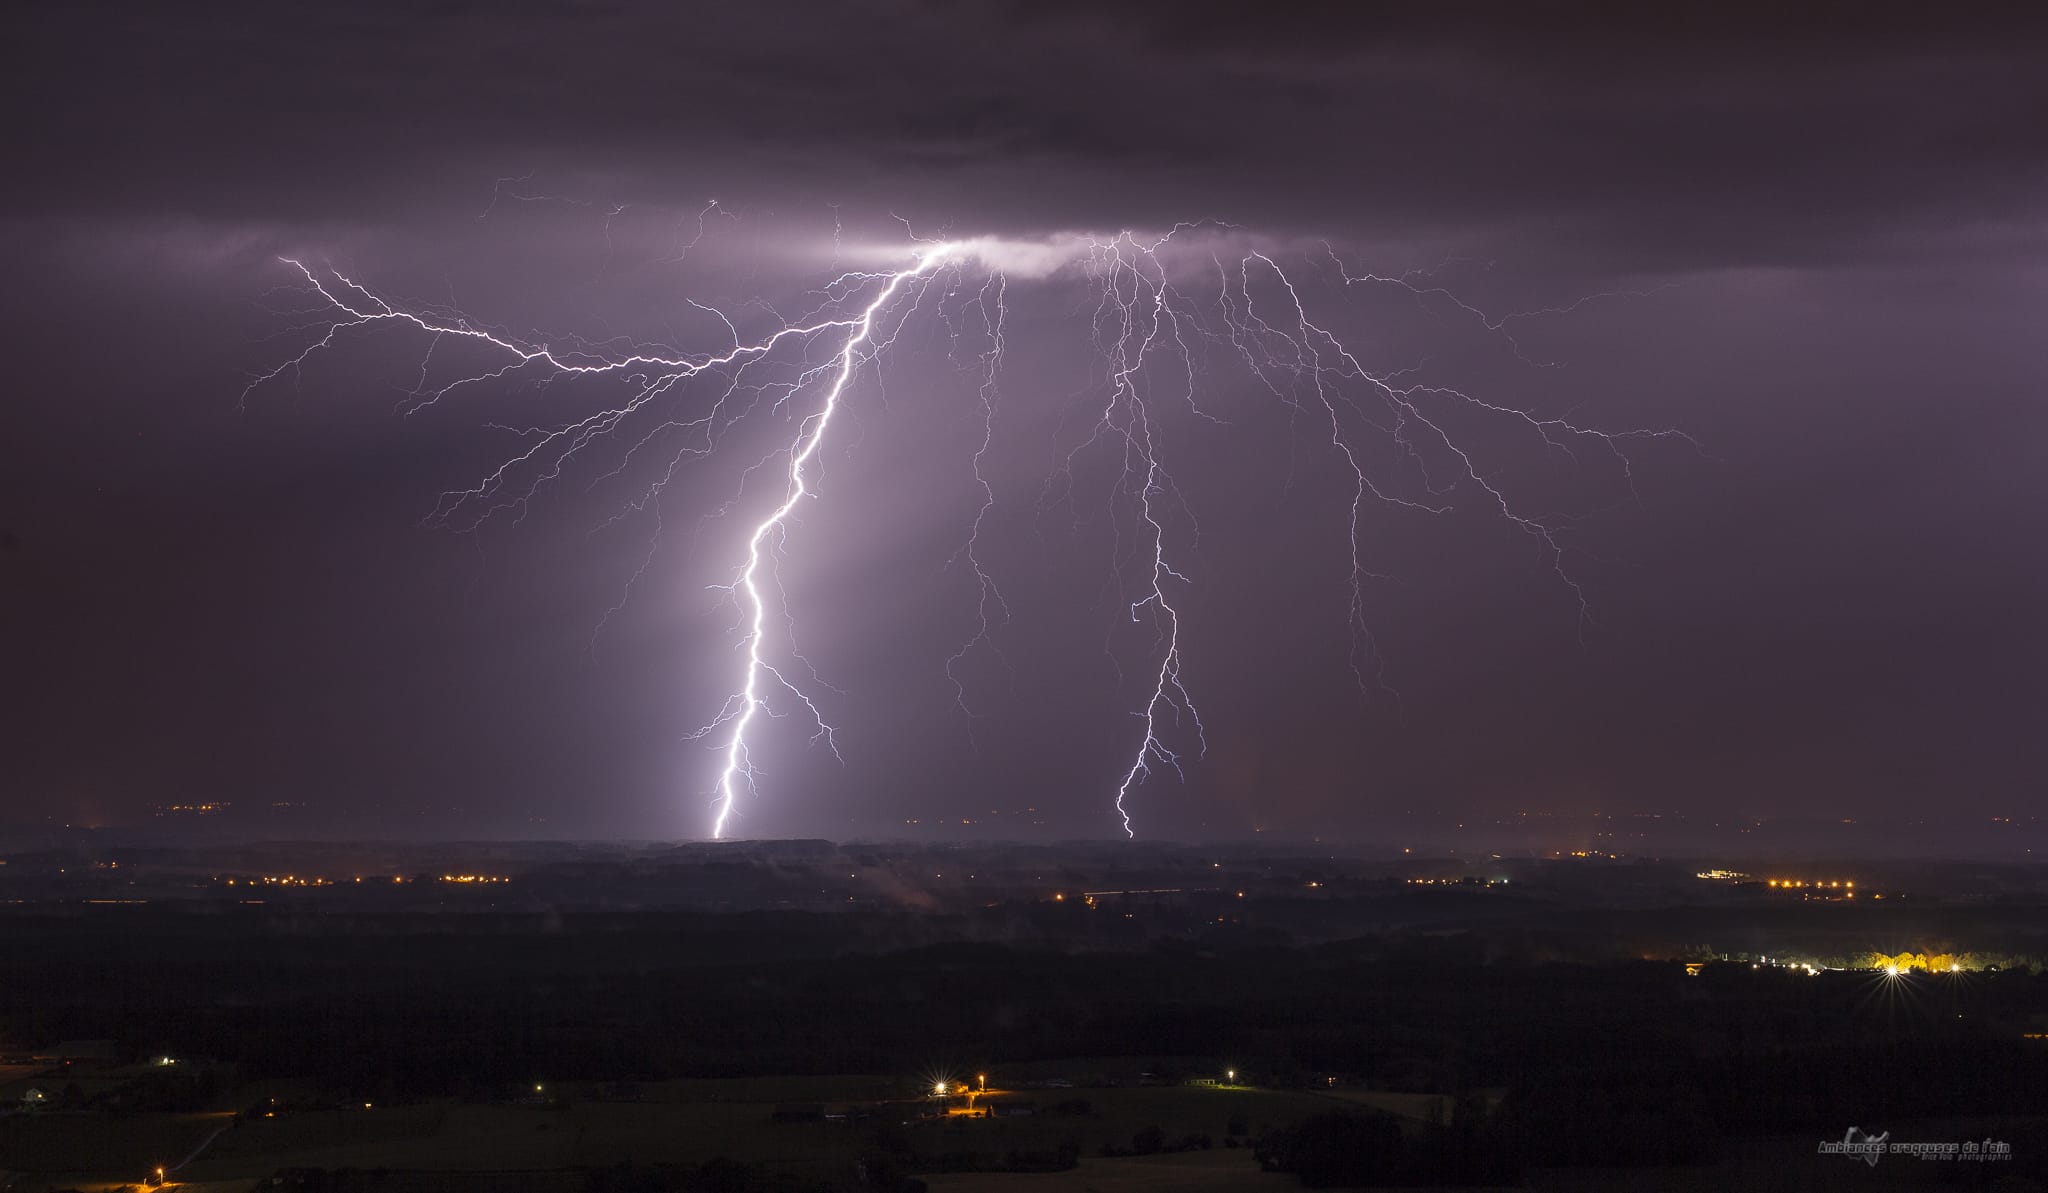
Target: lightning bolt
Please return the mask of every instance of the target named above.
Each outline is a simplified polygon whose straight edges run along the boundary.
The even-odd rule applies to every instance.
[[[747,657],[744,685],[712,724],[731,724],[712,836],[724,837],[742,782],[752,791],[756,774],[746,734],[756,716],[767,708],[762,693],[764,675],[792,693],[817,720],[820,735],[829,741],[834,732],[809,696],[766,661],[761,650],[766,633],[767,604],[759,585],[764,549],[771,536],[780,537],[791,514],[810,493],[804,469],[819,449],[846,388],[856,372],[862,347],[869,343],[879,313],[908,280],[924,276],[946,258],[948,246],[942,244],[923,250],[912,268],[887,275],[886,282],[849,329],[819,411],[805,419],[789,461],[784,501],[756,526],[748,540],[747,559],[736,586],[743,591],[751,624],[744,640]]]
[[[1142,245],[1127,232],[1105,243],[1091,244],[1089,265],[1101,280],[1102,296],[1094,320],[1108,366],[1108,398],[1088,444],[1111,437],[1121,449],[1122,490],[1135,494],[1136,520],[1141,527],[1144,578],[1137,597],[1127,604],[1132,623],[1151,618],[1159,660],[1148,697],[1137,715],[1144,733],[1115,793],[1114,807],[1128,838],[1136,836],[1126,800],[1157,764],[1168,766],[1184,778],[1181,753],[1168,745],[1161,726],[1166,720],[1190,726],[1197,751],[1205,757],[1208,744],[1198,708],[1182,680],[1181,615],[1169,592],[1169,582],[1190,582],[1168,561],[1167,530],[1161,506],[1178,500],[1178,491],[1161,462],[1159,429],[1140,381],[1154,350],[1177,354],[1184,371],[1186,403],[1200,415],[1193,394],[1193,365],[1158,250],[1166,239]]]
[[[1155,394],[1165,394],[1201,420],[1222,421],[1197,402],[1195,340],[1226,348],[1275,397],[1295,411],[1318,410],[1328,431],[1328,445],[1353,482],[1348,515],[1350,667],[1362,692],[1372,685],[1394,696],[1369,630],[1367,581],[1383,578],[1366,567],[1362,534],[1368,499],[1428,516],[1449,513],[1453,489],[1475,488],[1500,518],[1537,542],[1550,569],[1578,602],[1581,638],[1593,617],[1585,587],[1567,564],[1566,519],[1524,512],[1428,407],[1460,407],[1521,424],[1546,447],[1575,459],[1574,444],[1595,443],[1618,459],[1634,493],[1632,463],[1623,445],[1636,438],[1676,438],[1699,447],[1679,430],[1602,431],[1559,418],[1542,418],[1447,387],[1403,382],[1401,372],[1374,372],[1332,329],[1312,318],[1295,280],[1273,255],[1256,247],[1242,253],[1232,269],[1212,255],[1217,279],[1213,322],[1205,319],[1199,304],[1173,282],[1164,253],[1178,237],[1207,230],[1237,231],[1231,224],[1181,223],[1153,241],[1141,241],[1129,232],[1088,246],[1088,269],[1102,289],[1094,318],[1098,347],[1107,363],[1107,399],[1090,434],[1056,472],[1070,484],[1078,451],[1109,439],[1121,450],[1122,490],[1133,503],[1143,575],[1127,608],[1132,622],[1151,620],[1156,661],[1145,701],[1135,715],[1144,727],[1136,750],[1115,791],[1114,805],[1127,836],[1135,836],[1127,801],[1160,765],[1185,780],[1184,754],[1206,755],[1208,735],[1184,677],[1183,619],[1172,590],[1192,582],[1169,561],[1168,515],[1177,512],[1200,534],[1166,464]],[[1437,285],[1418,286],[1413,276],[1352,275],[1325,242],[1322,249],[1344,285],[1378,283],[1400,287],[1419,298],[1442,297],[1507,342],[1517,358],[1532,364],[1505,329],[1515,319],[1568,312],[1584,304],[1491,317]],[[1359,434],[1384,434],[1423,473],[1425,497],[1402,496],[1377,483],[1363,463]],[[1447,455],[1457,474],[1441,485],[1430,479],[1426,450]],[[1284,298],[1270,318],[1254,298],[1254,275]],[[1155,358],[1174,372],[1148,385]]]
[[[982,285],[974,302],[989,343],[981,358],[984,380],[977,390],[982,416],[982,436],[971,460],[974,479],[983,496],[967,536],[955,559],[964,559],[975,578],[977,630],[947,661],[945,670],[955,689],[956,704],[972,718],[959,668],[976,648],[995,648],[990,634],[996,624],[1007,624],[1011,611],[980,556],[980,535],[995,504],[995,492],[983,468],[994,443],[999,374],[1003,363],[1008,277],[993,271]]]
[[[776,320],[768,334],[746,338],[728,310],[689,301],[720,333],[726,346],[692,353],[629,341],[513,335],[446,306],[400,302],[329,266],[283,257],[312,306],[291,311],[305,346],[248,382],[243,402],[263,386],[293,380],[346,336],[391,327],[425,339],[402,409],[406,417],[492,383],[605,381],[623,387],[624,397],[558,423],[491,424],[519,446],[472,486],[442,493],[426,521],[467,532],[502,514],[518,521],[535,495],[604,443],[623,442],[616,464],[597,479],[615,478],[666,442],[673,445],[620,516],[653,508],[657,534],[609,618],[652,562],[661,524],[657,498],[683,465],[716,451],[728,430],[760,409],[792,419],[791,435],[740,476],[775,475],[780,499],[750,526],[727,592],[738,607],[739,678],[713,717],[690,737],[715,740],[721,761],[711,808],[712,836],[725,837],[762,787],[754,733],[786,701],[817,727],[811,740],[838,753],[837,732],[812,691],[826,685],[802,655],[777,569],[804,504],[819,497],[814,467],[858,378],[889,351],[928,298],[957,347],[971,310],[984,344],[976,353],[980,431],[969,465],[980,496],[955,557],[974,579],[974,631],[944,665],[959,708],[974,722],[963,666],[974,651],[992,651],[1012,612],[986,561],[981,537],[998,501],[991,475],[1013,277],[1077,280],[1093,294],[1088,317],[1099,372],[1085,399],[1089,428],[1057,456],[1040,498],[1040,513],[1078,499],[1083,459],[1101,456],[1110,463],[1111,589],[1127,623],[1150,631],[1147,663],[1132,712],[1138,739],[1110,800],[1127,836],[1136,836],[1131,800],[1164,769],[1185,782],[1188,762],[1206,756],[1208,735],[1187,674],[1190,577],[1179,561],[1200,548],[1200,524],[1170,465],[1178,414],[1219,427],[1229,420],[1204,402],[1199,381],[1213,361],[1224,360],[1298,420],[1309,420],[1350,487],[1346,532],[1351,670],[1361,693],[1392,691],[1370,629],[1367,514],[1376,503],[1406,514],[1442,516],[1472,498],[1527,538],[1579,607],[1582,635],[1593,614],[1584,584],[1571,567],[1570,517],[1524,510],[1498,475],[1452,433],[1452,416],[1493,420],[1576,462],[1586,446],[1612,455],[1633,489],[1631,442],[1685,436],[1676,430],[1605,431],[1413,379],[1414,367],[1377,372],[1312,305],[1279,250],[1231,224],[1179,223],[1160,236],[1054,237],[1039,241],[919,240],[901,268],[842,272],[807,294],[808,313],[786,320],[763,300],[751,302]],[[1489,316],[1421,272],[1390,276],[1350,272],[1327,243],[1301,263],[1326,282],[1400,289],[1416,302],[1445,302],[1526,359],[1506,331],[1511,321],[1573,308]],[[713,200],[694,212],[694,235],[684,244],[678,218],[662,263],[682,263],[708,234],[707,218],[738,219]],[[1398,484],[1373,474],[1369,437],[1421,480]],[[498,361],[466,372],[446,362],[461,343]],[[534,200],[506,178],[495,187],[491,203]],[[605,262],[611,264],[617,206],[603,207]],[[835,208],[832,254],[835,266],[843,247]],[[1118,651],[1104,645],[1122,683]],[[712,516],[737,509],[737,494]]]

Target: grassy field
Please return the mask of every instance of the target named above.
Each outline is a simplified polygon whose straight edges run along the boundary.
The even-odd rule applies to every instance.
[[[1223,1067],[1212,1057],[1166,1056],[1148,1058],[1130,1057],[1092,1057],[1082,1056],[1027,1062],[1003,1066],[997,1076],[1007,1083],[1019,1084],[1034,1080],[1057,1078],[1078,1082],[1091,1079],[1103,1078],[1134,1085],[1144,1073],[1162,1066],[1175,1072],[1196,1075],[1221,1077]]]
[[[222,1115],[190,1114],[92,1115],[42,1114],[0,1119],[0,1170],[47,1172],[105,1172],[109,1179],[137,1179],[158,1164],[175,1164],[227,1119]]]
[[[784,1124],[771,1121],[774,1103],[709,1101],[693,1103],[573,1103],[560,1108],[488,1105],[451,1105],[299,1114],[251,1121],[226,1135],[188,1170],[192,1179],[223,1179],[264,1174],[285,1166],[489,1171],[561,1169],[615,1164],[700,1163],[719,1155],[771,1163],[794,1172],[848,1167],[866,1142],[866,1134],[835,1124]]]
[[[1160,1126],[1169,1141],[1189,1134],[1206,1134],[1219,1148],[1234,1118],[1251,1133],[1332,1109],[1332,1100],[1314,1093],[1234,1087],[1129,1087],[1125,1088],[1023,1091],[1019,1096],[1037,1103],[1038,1113],[1028,1117],[989,1120],[953,1118],[909,1129],[919,1152],[1035,1150],[1056,1147],[1064,1138],[1079,1141],[1084,1154],[1093,1155],[1105,1145],[1129,1147],[1133,1134],[1149,1126]],[[1086,1100],[1091,1112],[1081,1115],[1047,1113],[1057,1104],[1069,1099]]]
[[[818,1076],[778,1076],[753,1078],[681,1080],[636,1084],[640,1100],[670,1103],[727,1102],[768,1103],[844,1103],[876,1101],[918,1096],[921,1082],[909,1076],[847,1074]],[[571,1091],[576,1100],[607,1101],[604,1086],[578,1085]]]
[[[1441,1095],[1348,1089],[1332,1089],[1327,1096],[1340,1102],[1385,1111],[1412,1123],[1423,1124],[1431,1121],[1433,1110],[1439,1121],[1447,1122],[1451,1111],[1450,1099]]]
[[[839,1170],[869,1146],[873,1125],[773,1122],[774,1107],[811,1092],[810,1101],[832,1104],[844,1099],[817,1096],[816,1088],[851,1089],[880,1078],[829,1078],[808,1087],[780,1083],[702,1083],[710,1096],[694,1101],[671,1100],[681,1091],[664,1088],[661,1100],[620,1103],[577,1101],[562,1107],[451,1105],[310,1113],[252,1120],[222,1136],[188,1172],[196,1180],[257,1175],[285,1166],[466,1170],[545,1169],[612,1164],[697,1163],[722,1155],[798,1171]],[[989,1119],[958,1117],[914,1123],[902,1128],[920,1155],[1052,1150],[1071,1139],[1089,1156],[1107,1146],[1128,1147],[1135,1132],[1158,1125],[1169,1139],[1204,1133],[1219,1147],[1234,1118],[1251,1133],[1331,1108],[1332,1100],[1317,1094],[1240,1088],[1140,1087],[1136,1088],[1028,1091],[1041,1112],[1029,1117]],[[1077,1098],[1089,1102],[1087,1114],[1049,1114],[1056,1102]],[[740,1093],[790,1095],[762,1101],[739,1100]]]
[[[1045,1174],[975,1173],[936,1175],[924,1178],[934,1193],[1279,1193],[1300,1187],[1290,1175],[1261,1173],[1248,1151],[1235,1149],[1141,1157],[1087,1159],[1071,1171]]]
[[[275,1118],[251,1118],[220,1136],[190,1168],[187,1174],[197,1180],[210,1173],[238,1173],[251,1168],[251,1162],[267,1171],[284,1165],[277,1157],[320,1157],[330,1155],[347,1155],[359,1149],[432,1137],[439,1132],[451,1109],[443,1106],[423,1106],[355,1111],[335,1111],[283,1114]],[[296,1166],[341,1167],[343,1163],[328,1164],[316,1159],[290,1160]]]
[[[206,1193],[245,1193],[280,1167],[390,1169],[390,1193],[562,1193],[580,1187],[579,1169],[623,1162],[689,1164],[723,1154],[810,1176],[844,1175],[855,1156],[871,1147],[873,1127],[771,1121],[774,1103],[709,1100],[697,1102],[575,1103],[563,1108],[443,1105],[285,1115],[227,1130],[181,1177]],[[927,1177],[940,1193],[1270,1193],[1294,1187],[1291,1177],[1259,1173],[1249,1149],[1220,1146],[1233,1116],[1254,1132],[1344,1104],[1370,1104],[1400,1114],[1427,1116],[1426,1097],[1348,1092],[1343,1096],[1238,1088],[1140,1087],[1037,1092],[1041,1108],[1052,1104],[1048,1094],[1089,1100],[1090,1114],[991,1119],[955,1117],[901,1128],[919,1155],[982,1155],[1054,1150],[1070,1139],[1083,1149],[1080,1167],[1061,1173],[952,1173]],[[0,1168],[36,1171],[22,1187],[112,1190],[187,1150],[219,1123],[216,1117],[194,1115],[48,1116],[0,1122]],[[1934,1175],[1933,1166],[1896,1164],[1882,1173],[1813,1155],[1812,1139],[1731,1141],[1720,1162],[1704,1169],[1533,1173],[1536,1189],[1617,1192],[1628,1189],[1919,1187]],[[1103,1144],[1128,1147],[1132,1133],[1156,1124],[1169,1139],[1205,1133],[1218,1145],[1208,1150],[1140,1157],[1099,1157]]]
[[[130,1182],[102,1182],[61,1179],[56,1181],[12,1187],[21,1189],[25,1193],[40,1193],[44,1189],[75,1190],[79,1193],[150,1193],[149,1188]],[[266,1186],[267,1182],[254,1179],[226,1182],[175,1182],[168,1188],[176,1193],[255,1193]]]
[[[1037,1104],[1034,1116],[991,1118],[957,1116],[905,1124],[772,1121],[776,1106],[796,1102],[843,1105],[903,1091],[902,1077],[849,1076],[662,1083],[639,1090],[642,1101],[608,1102],[580,1096],[557,1106],[438,1104],[280,1114],[246,1121],[223,1132],[180,1176],[192,1182],[245,1182],[287,1167],[379,1169],[479,1174],[573,1169],[617,1164],[696,1164],[721,1155],[806,1175],[841,1175],[862,1152],[872,1151],[877,1127],[900,1130],[918,1156],[1002,1156],[1010,1152],[1050,1152],[1070,1142],[1091,1158],[1107,1147],[1128,1149],[1135,1133],[1156,1125],[1169,1143],[1189,1135],[1208,1135],[1217,1154],[1205,1161],[1195,1152],[1176,1162],[1202,1170],[1249,1166],[1249,1152],[1221,1147],[1234,1125],[1245,1136],[1328,1109],[1337,1103],[1322,1094],[1234,1087],[1139,1087],[1022,1090],[1009,1096]],[[39,1116],[0,1122],[0,1169],[77,1175],[81,1182],[131,1180],[157,1163],[174,1163],[224,1120],[220,1115]],[[1051,1113],[1055,1104],[1084,1099],[1087,1113]],[[1162,1159],[1148,1158],[1134,1173],[1174,1168]]]

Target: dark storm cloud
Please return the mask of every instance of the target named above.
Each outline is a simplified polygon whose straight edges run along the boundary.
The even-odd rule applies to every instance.
[[[698,521],[730,495],[729,456],[689,469],[663,508],[668,536],[628,607],[591,635],[647,553],[649,525],[611,523],[638,477],[587,493],[582,474],[475,542],[413,531],[441,492],[489,472],[507,442],[481,423],[552,416],[573,392],[475,391],[417,418],[392,417],[424,346],[392,329],[364,336],[237,410],[239,388],[293,340],[279,250],[357,263],[381,287],[459,302],[500,326],[683,341],[724,334],[686,296],[765,320],[744,298],[814,284],[834,214],[900,248],[901,227],[1028,233],[1220,216],[1280,242],[1327,236],[1367,268],[1448,263],[1444,283],[1493,312],[1626,292],[1512,326],[1525,359],[1446,302],[1339,289],[1317,249],[1318,301],[1360,304],[1375,366],[1418,366],[1502,400],[1609,426],[1682,426],[1707,452],[1653,451],[1587,529],[1597,628],[1580,644],[1572,595],[1478,502],[1442,521],[1374,509],[1372,617],[1403,704],[1359,698],[1347,673],[1340,489],[1246,383],[1247,418],[1190,458],[1186,486],[1203,522],[1189,671],[1215,729],[1213,762],[1146,792],[1147,829],[1226,834],[1258,821],[1337,830],[1409,805],[1905,813],[1927,804],[2007,814],[2039,784],[2048,602],[2042,262],[2048,259],[2048,9],[1882,5],[1007,3],[39,3],[11,16],[9,184],[0,194],[12,399],[0,405],[0,668],[26,697],[0,814],[136,813],[165,793],[312,800],[357,834],[701,832],[708,754],[681,736],[712,713],[730,676],[729,523]],[[1104,781],[1128,765],[1130,696],[1100,648],[1118,619],[1103,567],[1104,478],[1075,509],[1039,509],[1065,401],[1098,381],[1056,283],[1020,285],[1001,432],[996,562],[1020,611],[1010,668],[973,675],[974,741],[944,677],[974,611],[957,562],[977,426],[943,346],[911,334],[886,405],[865,390],[827,462],[836,503],[808,513],[789,576],[807,643],[846,696],[850,765],[837,768],[788,720],[759,831],[863,832],[979,796],[1064,810],[1049,831],[1104,831]],[[1491,459],[1514,485],[1537,484],[1561,457],[1511,445]],[[710,195],[733,211],[683,270],[671,258]]]
[[[847,4],[39,5],[11,79],[26,145],[8,201],[17,211],[352,219],[474,202],[480,179],[530,171],[579,177],[614,200],[846,203],[981,227],[1101,226],[1189,213],[1328,234],[1492,243],[1542,226],[1563,255],[1594,248],[1660,265],[1822,261],[1881,253],[1955,252],[1957,233],[1975,232],[1975,247],[2007,252],[2042,195],[2048,146],[2047,20],[2037,7],[1890,5],[999,4]]]

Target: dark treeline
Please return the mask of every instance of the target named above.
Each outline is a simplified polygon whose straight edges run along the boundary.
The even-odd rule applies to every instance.
[[[1773,1083],[1808,1059],[1869,1099],[1968,1099],[1988,1088],[2025,1089],[2042,1050],[2020,1048],[2019,1034],[2048,1008],[2048,979],[2019,972],[1883,977],[1714,965],[1695,978],[1669,963],[1538,964],[1486,961],[1467,937],[1378,939],[1307,948],[1220,948],[1166,941],[1136,952],[1078,952],[984,944],[937,945],[893,953],[760,961],[736,959],[720,946],[751,934],[825,935],[831,917],[791,915],[715,933],[675,930],[660,919],[509,933],[460,919],[442,933],[167,933],[143,918],[84,937],[69,920],[47,920],[41,936],[16,919],[0,981],[0,1027],[16,1042],[105,1037],[234,1063],[245,1077],[310,1076],[352,1093],[439,1097],[529,1080],[647,1081],[673,1077],[908,1071],[933,1054],[985,1057],[990,1063],[1091,1055],[1234,1056],[1274,1083],[1319,1081],[1333,1073],[1384,1088],[1448,1092],[1617,1067],[1640,1074],[1679,1064],[1690,1087],[1711,1089],[1723,1070],[1743,1088],[1728,1110],[1780,1122],[1838,1104],[1813,1075],[1781,1093]],[[1943,1057],[1966,1058],[1970,1078],[1942,1086]],[[1902,1065],[1913,1081],[1873,1080],[1888,1065]]]
[[[9,963],[0,969],[0,1031],[13,1042],[113,1037],[136,1049],[166,1048],[231,1065],[241,1078],[296,1077],[360,1099],[493,1098],[532,1081],[625,1083],[687,1077],[856,1072],[909,1074],[933,1056],[975,1057],[988,1065],[1079,1056],[1228,1057],[1258,1084],[1320,1086],[1331,1082],[1454,1095],[1504,1090],[1483,1116],[1466,1100],[1440,1155],[1398,1161],[1394,1170],[1496,1173],[1495,1135],[1526,1164],[1659,1164],[1705,1160],[1730,1132],[1842,1132],[1844,1106],[1866,1119],[2000,1115],[2048,1104],[2048,1048],[2020,1037],[2048,1011],[2048,977],[2017,971],[1899,978],[1714,964],[1695,977],[1671,962],[1537,963],[1490,960],[1472,936],[1385,937],[1303,948],[1248,941],[1160,942],[1132,951],[1085,951],[975,943],[829,956],[834,916],[568,918],[538,930],[467,916],[437,924],[324,921],[315,932],[174,915],[7,920]],[[1283,1167],[1315,1153],[1327,1125],[1263,1143]],[[1386,1129],[1371,1123],[1347,1127],[1362,1140]]]

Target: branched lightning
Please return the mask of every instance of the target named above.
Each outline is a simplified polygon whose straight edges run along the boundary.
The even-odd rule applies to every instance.
[[[408,416],[494,383],[608,382],[623,395],[555,423],[489,423],[513,439],[514,449],[474,484],[442,494],[427,522],[467,532],[502,514],[517,522],[537,493],[605,444],[617,457],[595,477],[646,476],[613,520],[651,510],[657,533],[599,630],[653,563],[662,525],[659,497],[685,464],[716,451],[730,429],[750,416],[787,419],[789,436],[743,471],[739,485],[770,475],[779,497],[748,529],[726,591],[738,607],[739,680],[695,738],[714,740],[721,762],[711,803],[712,835],[725,837],[760,790],[759,720],[801,708],[817,743],[838,753],[837,731],[815,692],[832,691],[801,653],[778,567],[804,504],[820,497],[815,470],[837,416],[872,368],[929,302],[957,346],[976,325],[979,431],[968,467],[979,495],[954,558],[973,579],[973,631],[944,664],[958,707],[974,722],[964,664],[978,650],[1004,658],[998,639],[1013,617],[982,540],[1000,498],[991,459],[996,447],[1013,279],[1065,279],[1090,288],[1089,323],[1100,372],[1084,401],[1092,426],[1059,451],[1039,508],[1077,500],[1083,457],[1109,460],[1113,590],[1123,619],[1151,636],[1133,709],[1138,738],[1110,801],[1127,835],[1135,836],[1131,800],[1162,767],[1185,780],[1189,762],[1206,756],[1208,736],[1186,669],[1194,581],[1180,562],[1198,551],[1201,526],[1170,465],[1180,414],[1215,429],[1231,423],[1199,382],[1221,362],[1313,428],[1350,492],[1345,524],[1352,673],[1361,691],[1390,689],[1370,629],[1367,515],[1376,503],[1408,514],[1445,515],[1469,497],[1527,538],[1579,606],[1582,630],[1592,614],[1586,587],[1571,566],[1570,518],[1523,510],[1500,478],[1452,433],[1456,417],[1493,420],[1576,462],[1583,446],[1612,455],[1632,487],[1631,441],[1683,435],[1671,430],[1604,431],[1421,381],[1413,367],[1374,372],[1328,318],[1319,318],[1280,250],[1226,224],[1179,224],[1160,236],[1066,237],[1041,241],[919,240],[901,268],[839,272],[804,296],[810,313],[786,320],[762,299],[729,309],[688,301],[723,346],[694,353],[625,340],[519,336],[445,306],[398,302],[332,267],[285,257],[313,308],[293,311],[305,346],[250,382],[242,394],[304,374],[312,361],[350,335],[392,327],[424,341],[400,409]],[[1327,243],[1302,266],[1341,285],[1398,287],[1418,302],[1442,301],[1505,340],[1510,320],[1568,309],[1490,317],[1435,282],[1434,275],[1352,273]],[[707,236],[708,218],[737,219],[714,200],[675,219],[663,263],[682,264]],[[1392,448],[1410,480],[1374,475],[1367,437]],[[500,179],[485,216],[502,200],[531,201],[516,179]],[[750,337],[739,329],[754,308],[774,318],[773,330]],[[606,267],[613,260],[613,222],[624,208],[602,209]],[[495,362],[463,370],[459,345]],[[834,209],[833,268],[843,248]],[[712,517],[741,508],[737,492]],[[1105,643],[1122,684],[1119,651]]]
[[[946,245],[924,249],[913,267],[892,274],[849,329],[819,411],[804,420],[788,465],[785,499],[755,527],[748,540],[747,559],[737,584],[743,592],[751,623],[744,639],[747,658],[744,687],[726,705],[711,727],[730,724],[725,765],[719,779],[719,797],[712,835],[723,837],[743,781],[751,790],[757,774],[746,735],[755,716],[766,708],[761,692],[763,675],[769,676],[803,703],[819,724],[819,734],[829,742],[834,732],[809,696],[766,661],[762,653],[767,605],[758,585],[764,548],[772,535],[780,543],[788,517],[809,493],[804,468],[818,450],[842,395],[860,363],[860,351],[872,337],[879,312],[909,279],[922,277],[946,259]]]
[[[997,498],[984,468],[995,439],[995,419],[998,397],[998,379],[1003,363],[1007,277],[997,271],[985,279],[973,301],[989,343],[981,358],[984,381],[977,389],[982,417],[982,436],[972,458],[973,477],[983,497],[956,559],[964,559],[977,584],[976,631],[947,661],[946,672],[954,687],[956,704],[972,718],[960,667],[971,652],[978,648],[996,649],[991,636],[994,626],[1007,623],[1011,612],[998,586],[985,567],[980,554],[980,537]]]
[[[1110,241],[1091,245],[1089,264],[1103,290],[1095,315],[1098,342],[1108,363],[1107,398],[1090,443],[1109,436],[1121,448],[1121,489],[1135,500],[1144,578],[1127,610],[1132,623],[1151,617],[1159,659],[1149,694],[1137,716],[1143,725],[1143,737],[1117,788],[1113,804],[1128,837],[1135,835],[1126,800],[1157,762],[1184,776],[1181,753],[1168,744],[1161,725],[1167,719],[1190,726],[1198,754],[1206,755],[1207,743],[1199,711],[1182,680],[1181,615],[1169,591],[1169,582],[1189,583],[1169,561],[1163,506],[1170,502],[1186,507],[1161,460],[1160,430],[1142,386],[1149,357],[1157,350],[1178,355],[1186,387],[1182,393],[1190,409],[1200,414],[1193,392],[1193,362],[1181,330],[1181,316],[1171,304],[1172,288],[1156,252],[1164,240],[1143,245],[1126,233]],[[1073,454],[1065,465],[1071,476]]]

